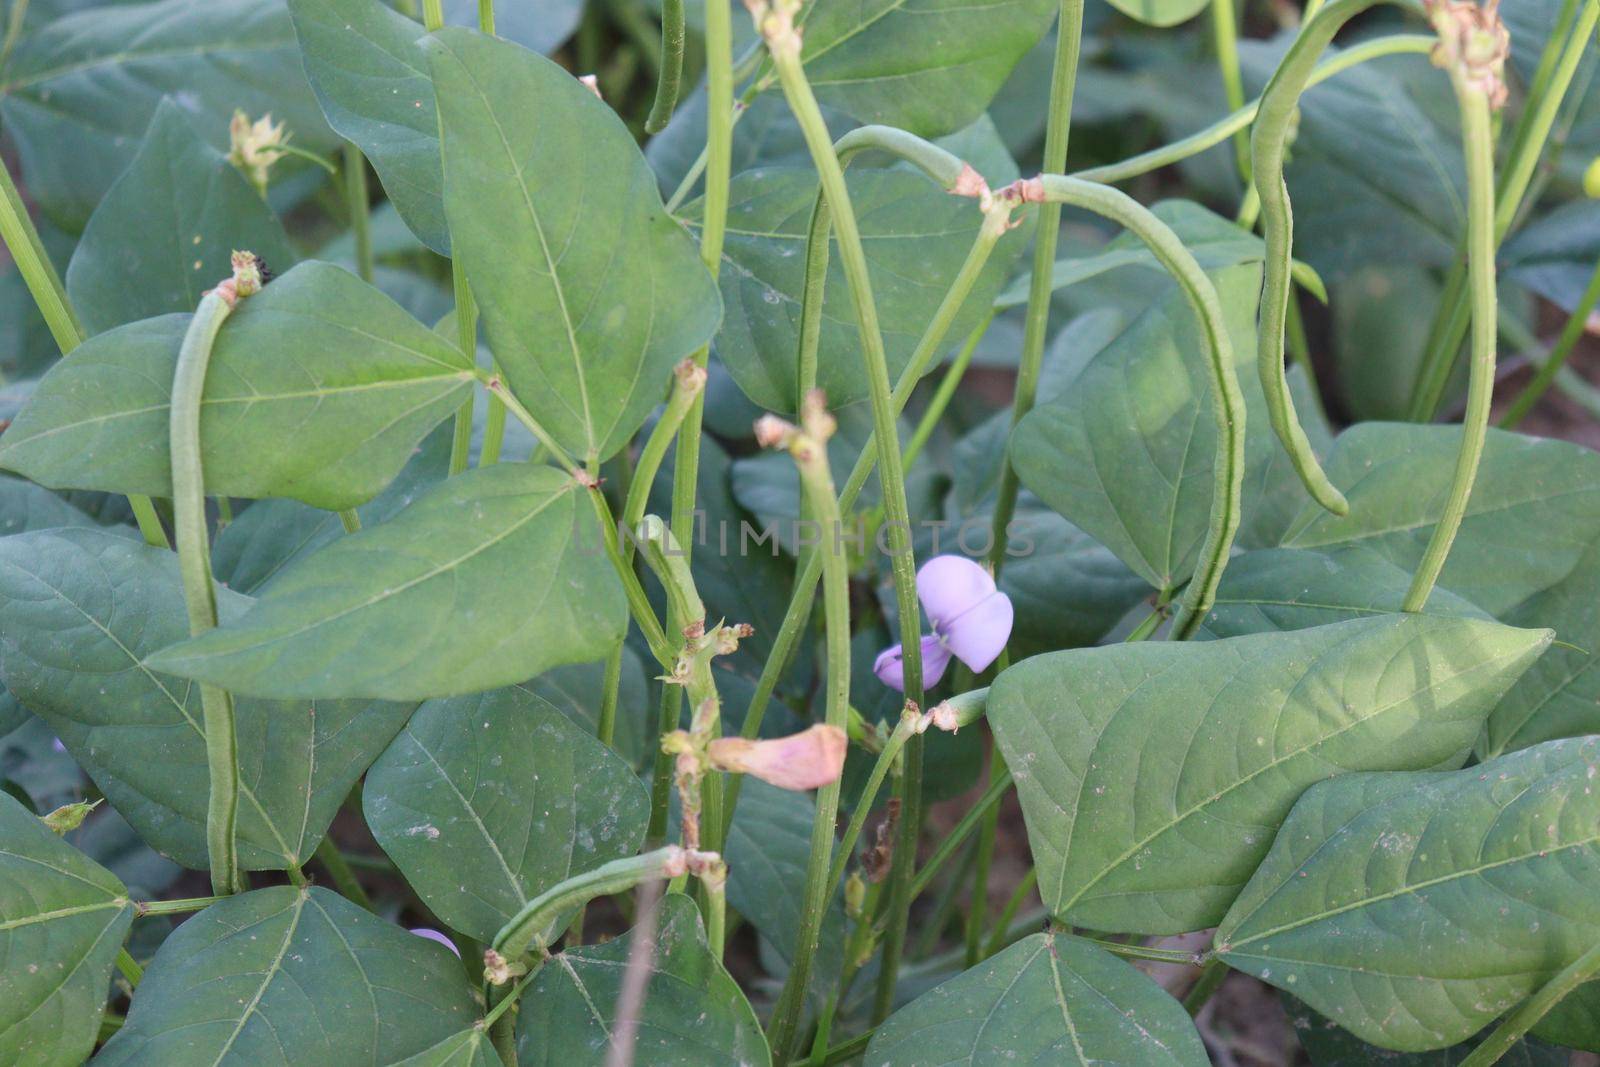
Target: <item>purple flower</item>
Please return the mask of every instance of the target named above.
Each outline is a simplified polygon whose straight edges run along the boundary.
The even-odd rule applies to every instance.
[[[925,687],[936,685],[942,677],[953,655],[973,671],[981,672],[997,658],[1007,643],[1014,621],[1014,609],[1009,597],[998,589],[992,575],[980,564],[959,555],[941,555],[926,562],[917,573],[917,593],[934,631],[920,640]],[[874,672],[883,683],[904,692],[903,646],[898,643],[880,654],[874,664]]]
[[[460,959],[460,952],[449,937],[436,930],[428,928],[414,928],[407,931],[412,934],[438,943],[443,945]]]

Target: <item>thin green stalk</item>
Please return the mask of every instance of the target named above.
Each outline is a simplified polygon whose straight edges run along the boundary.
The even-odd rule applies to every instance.
[[[832,1067],[852,1061],[865,1051],[873,1035],[874,1030],[869,1030],[827,1050],[820,1060],[820,1067]]]
[[[1196,1016],[1227,977],[1229,968],[1221,960],[1213,958],[1206,962],[1192,987],[1188,990],[1182,1002],[1185,1009],[1191,1017]]]
[[[1554,34],[1545,49],[1560,49],[1560,57],[1551,68],[1548,82],[1530,97],[1531,104],[1513,134],[1513,146],[1494,195],[1492,249],[1496,251],[1518,213],[1557,116],[1600,18],[1600,0],[1585,0],[1571,35],[1564,43]],[[1411,421],[1430,421],[1438,411],[1472,320],[1470,310],[1471,282],[1464,280],[1464,267],[1459,259],[1450,274],[1415,381],[1409,415]],[[1469,218],[1468,244],[1472,241]]]
[[[981,822],[972,872],[972,895],[965,921],[964,939],[966,948],[965,967],[974,967],[981,957],[981,944],[988,911],[988,883],[998,828],[999,808],[997,803],[989,809]],[[1006,772],[1006,762],[997,745],[990,745],[990,776],[991,782],[997,774]]]
[[[491,36],[496,34],[496,24],[494,6],[494,0],[478,0],[477,8],[479,28],[483,33]]]
[[[182,914],[202,910],[224,899],[223,895],[206,897],[186,898],[157,901],[141,901],[133,903],[136,917],[159,915]]]
[[[1028,304],[1025,314],[1024,334],[1011,413],[1012,431],[1035,403],[1047,335],[1055,258],[1059,240],[1061,204],[1047,200],[1039,209]],[[1068,150],[1072,103],[1080,55],[1084,0],[1061,0],[1043,156],[1043,173],[1064,174]],[[998,577],[1005,562],[1009,526],[1013,516],[1020,486],[1015,470],[1008,461],[1002,464],[991,526],[990,570]]]
[[[144,970],[125,948],[120,948],[115,962],[118,970],[128,982],[130,986],[136,989],[142,980]]]
[[[1586,331],[1589,319],[1600,299],[1600,263],[1597,263],[1588,283],[1552,350],[1533,378],[1504,414],[1499,424],[1503,428],[1512,430],[1535,405],[1556,378],[1579,340]]]
[[[847,828],[837,847],[826,881],[827,886],[837,886],[854,854],[857,842],[884,780],[910,738],[922,732],[922,715],[907,709],[879,753],[867,781],[860,793]]]
[[[976,803],[964,813],[961,819],[951,830],[911,881],[909,895],[913,900],[926,890],[939,870],[956,852],[969,835],[977,828],[989,809],[998,805],[1014,781],[1010,769],[1002,769],[1000,773],[992,778],[989,786]]]
[[[1199,965],[1203,962],[1199,953],[1182,950],[1156,948],[1107,940],[1084,934],[1071,934],[1075,939],[1087,942],[1113,954],[1126,958],[1178,964]]]
[[[491,394],[488,401],[484,438],[479,460],[479,467],[488,467],[496,465],[501,457],[507,420],[506,406],[499,397]],[[495,370],[498,374],[498,363]]]
[[[345,534],[352,534],[360,531],[361,525],[359,514],[356,509],[342,509],[338,514]]]
[[[1255,122],[1260,103],[1259,99],[1237,110],[1210,126],[1182,139],[1116,163],[1075,172],[1074,177],[1109,184],[1118,183],[1185,160],[1229,139]],[[1433,35],[1408,34],[1381,37],[1352,46],[1317,66],[1306,83],[1308,89],[1340,73],[1369,60],[1397,54],[1429,54],[1437,42]]]
[[[455,257],[451,260],[458,345],[469,361],[476,363],[477,353],[477,308],[459,258]],[[475,394],[470,391],[455,415],[448,472],[451,478],[462,473],[468,468],[473,429]]]
[[[837,779],[818,790],[800,914],[790,968],[769,1024],[769,1043],[778,1062],[786,1062],[795,1045],[804,1008],[812,963],[827,905],[838,885],[830,879],[840,787]],[[827,679],[825,695],[825,722],[843,731],[848,725],[851,645],[848,564],[838,538],[825,537],[814,553],[824,568],[824,602]],[[819,406],[807,405],[803,430],[791,429],[782,443],[796,460],[809,509],[824,530],[837,530],[841,518],[826,447],[832,420]]]
[[[345,173],[345,192],[354,241],[358,277],[370,284],[373,280],[374,262],[370,222],[370,198],[367,181],[365,157],[359,147],[351,142],[345,142],[343,149],[343,165]]]
[[[1245,408],[1236,373],[1229,336],[1218,296],[1207,275],[1175,234],[1149,210],[1116,189],[1072,178],[1047,175],[1040,177],[1038,195],[1085,209],[1114,221],[1141,239],[1184,291],[1200,322],[1206,341],[1213,415],[1218,428],[1213,497],[1208,531],[1200,551],[1199,562],[1172,630],[1175,638],[1189,639],[1212,606],[1238,525],[1242,493]]]
[[[63,357],[74,350],[85,338],[86,334],[70,303],[60,277],[50,260],[7,168],[0,163],[0,235]],[[128,494],[128,498],[141,534],[147,544],[167,549],[170,544],[151,499],[143,494]]]
[[[1229,110],[1237,111],[1245,104],[1245,98],[1238,49],[1238,16],[1233,0],[1211,0],[1213,42]],[[1240,179],[1246,188],[1250,188],[1252,172],[1248,138],[1237,133],[1233,138],[1234,157]]]
[[[425,29],[431,32],[437,30],[443,26],[444,20],[442,5],[442,0],[422,0],[423,6],[423,21]]]
[[[176,544],[191,637],[201,635],[217,626],[215,589],[211,571],[200,436],[200,413],[204,382],[214,343],[235,302],[255,290],[248,284],[240,295],[233,278],[204,296],[191,321],[181,345],[173,380],[169,423]],[[244,890],[238,864],[236,842],[239,772],[234,708],[230,693],[220,687],[200,682],[209,782],[206,835],[213,891],[220,895]]]
[[[686,33],[686,24],[683,0],[663,0],[661,7],[661,63],[655,97],[644,127],[646,134],[657,134],[667,126],[677,105],[682,79]]]
[[[492,947],[508,961],[517,961],[529,953],[543,949],[545,932],[561,914],[597,898],[629,891],[644,881],[675,878],[685,872],[686,852],[677,846],[668,846],[651,852],[610,862],[592,870],[569,878],[529,901],[496,933]]]
[[[995,922],[991,935],[984,947],[982,958],[987,959],[1003,949],[1009,937],[1013,921],[1022,904],[1037,885],[1037,867],[1030,867],[1027,872],[1014,889]]]
[[[1600,945],[1595,945],[1554,976],[1531,997],[1509,1015],[1461,1062],[1461,1067],[1487,1067],[1500,1061],[1544,1016],[1569,995],[1600,973]]]
[[[517,1067],[518,1063],[515,1026],[517,1001],[521,987],[520,983],[516,987],[490,986],[488,998],[491,1009],[485,1021],[495,1053],[503,1067]],[[493,1016],[493,1022],[489,1021],[489,1016]]]
[[[1468,260],[1472,315],[1472,348],[1466,413],[1463,418],[1462,441],[1449,494],[1402,605],[1406,612],[1422,612],[1441,572],[1466,511],[1486,439],[1494,383],[1497,305],[1495,274],[1494,165],[1489,101],[1481,90],[1469,85],[1457,72],[1451,72],[1460,107],[1468,185]]]
[[[602,529],[602,539],[609,559],[622,584],[634,620],[659,664],[670,671],[676,660],[676,649],[668,640],[643,588],[630,563],[623,557],[615,521],[603,495],[595,485],[587,490]]]
[[[657,844],[664,842],[668,826],[672,788],[672,759],[657,746],[651,792],[651,813],[646,836],[646,843]],[[682,686],[663,684],[658,707],[656,737],[660,737],[678,728],[681,719]],[[735,797],[740,776],[733,776],[730,797]],[[724,802],[729,820],[725,825],[731,825],[731,806]]]
[[[13,50],[20,36],[29,6],[29,0],[14,0],[10,6],[4,38],[0,43],[0,69],[3,69]]]
[[[904,463],[908,471],[913,468],[916,459],[930,438],[959,387],[979,345],[995,317],[996,311],[991,308],[969,335],[963,346],[949,366],[905,448]]]
[[[1007,202],[993,204],[967,257],[895,385],[892,402],[896,417],[903,411],[914,389],[943,345],[951,325],[964,304],[997,243],[1009,227],[1010,207]],[[786,613],[775,636],[772,653],[765,662],[745,714],[742,732],[747,739],[756,737],[779,678],[785,670],[811,615],[814,591],[821,574],[821,560],[813,553],[807,553],[797,576]],[[870,438],[859,454],[839,500],[841,512],[850,514],[876,463],[877,453]],[[731,778],[726,800],[727,818],[731,820],[742,783],[741,776]]]
[[[331,878],[336,889],[346,898],[368,911],[378,913],[377,909],[353,870],[333,840],[331,835],[326,835],[318,845],[314,853]]]

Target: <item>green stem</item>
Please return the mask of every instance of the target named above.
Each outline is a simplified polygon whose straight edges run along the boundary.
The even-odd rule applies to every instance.
[[[1526,416],[1554,381],[1579,340],[1585,334],[1589,319],[1600,299],[1600,263],[1597,263],[1588,283],[1552,350],[1533,378],[1504,414],[1499,424],[1502,428],[1512,429]]]
[[[175,539],[191,637],[201,635],[217,626],[215,589],[211,571],[200,436],[200,413],[205,378],[216,336],[233,309],[233,302],[217,290],[204,295],[191,321],[180,348],[171,392],[170,429]],[[219,895],[241,891],[244,887],[237,862],[236,829],[239,783],[236,729],[231,694],[215,685],[200,683],[209,779],[206,834],[213,891]]]
[[[644,590],[630,563],[622,555],[616,524],[606,500],[597,487],[591,487],[588,492],[601,528],[602,538],[609,559],[622,584],[634,620],[659,664],[670,671],[676,660],[676,649],[669,643]]]
[[[476,372],[491,397],[498,399],[512,416],[516,417],[558,464],[569,473],[577,477],[583,474],[575,462],[520,402],[515,397],[498,374],[487,374],[480,370]]]
[[[1496,251],[1518,213],[1554,123],[1586,49],[1600,19],[1600,0],[1585,0],[1571,35],[1563,45],[1560,37],[1552,34],[1540,67],[1553,49],[1561,49],[1546,84],[1530,97],[1531,104],[1513,134],[1513,145],[1494,196],[1492,251]],[[1470,281],[1463,283],[1463,266],[1459,259],[1452,270],[1430,334],[1430,343],[1419,366],[1408,415],[1411,421],[1430,421],[1439,409],[1473,317],[1469,312]],[[1468,244],[1472,242],[1469,217]]]
[[[478,0],[477,8],[479,28],[482,33],[492,36],[496,34],[496,23],[494,7],[494,0]]]
[[[973,330],[946,372],[918,423],[905,449],[904,464],[908,471],[913,468],[916,459],[930,438],[959,387],[981,341],[994,319],[996,312],[991,308]]]
[[[657,844],[664,841],[668,826],[672,788],[672,759],[657,746],[651,792],[651,814],[646,836],[646,843]],[[663,684],[658,708],[656,737],[660,737],[678,728],[681,718],[682,686]],[[740,778],[733,775],[731,796],[735,797]],[[726,807],[730,821],[724,825],[731,825],[731,807]]]
[[[1213,958],[1204,964],[1198,977],[1183,999],[1183,1006],[1191,1017],[1196,1016],[1227,977],[1229,968],[1221,960]]]
[[[851,819],[837,847],[826,881],[827,886],[837,886],[854,854],[857,842],[883,782],[908,740],[920,732],[921,715],[907,709],[880,751],[853,810]]]
[[[349,900],[370,912],[379,913],[356,875],[330,835],[324,837],[315,850],[316,856],[328,873],[338,891]]]
[[[670,879],[684,872],[685,851],[677,846],[667,846],[651,852],[610,862],[592,870],[569,878],[529,901],[496,934],[491,946],[509,961],[516,961],[529,953],[543,949],[545,932],[561,914],[599,897],[627,892],[646,880]]]
[[[1115,189],[1076,179],[1046,175],[1040,179],[1044,196],[1102,215],[1126,228],[1142,240],[1183,289],[1201,324],[1209,360],[1212,412],[1218,428],[1213,497],[1208,531],[1200,551],[1199,562],[1173,629],[1175,638],[1190,638],[1212,606],[1239,522],[1243,480],[1244,404],[1236,374],[1231,345],[1218,296],[1208,276],[1173,231],[1147,209]]]
[[[1047,335],[1055,259],[1059,239],[1061,204],[1048,201],[1040,205],[1022,347],[1011,413],[1011,431],[1031,409],[1035,401]],[[1042,165],[1045,174],[1059,175],[1065,172],[1077,68],[1080,59],[1084,0],[1061,0]],[[1002,464],[991,524],[990,570],[998,577],[1005,561],[1009,526],[1015,509],[1020,483],[1010,462]]]
[[[1460,109],[1468,185],[1468,261],[1472,316],[1472,348],[1466,413],[1463,418],[1462,439],[1450,492],[1402,605],[1406,612],[1422,611],[1445,563],[1467,507],[1486,439],[1494,383],[1497,305],[1495,274],[1494,165],[1489,103],[1483,93],[1453,74]]]
[[[974,966],[980,960],[982,935],[986,922],[988,907],[987,889],[998,827],[999,804],[989,809],[981,822],[976,853],[973,864],[972,894],[965,921],[966,968]],[[990,780],[1006,770],[1005,759],[997,746],[990,745]]]
[[[974,805],[967,810],[923,866],[917,870],[910,884],[910,896],[913,900],[926,890],[939,870],[957,851],[965,840],[979,825],[988,810],[998,804],[1014,783],[1010,769],[1003,769],[991,781],[989,787]]]
[[[157,901],[141,901],[134,904],[136,916],[141,917],[156,915],[181,914],[201,910],[224,899],[223,895],[209,897],[187,898]]]
[[[841,783],[837,779],[818,789],[806,874],[791,966],[768,1028],[769,1044],[779,1062],[786,1062],[797,1038],[813,961],[827,904],[839,884],[830,878]],[[825,722],[841,730],[846,729],[849,713],[851,647],[848,563],[838,539],[826,536],[812,554],[822,561],[827,667]],[[825,434],[797,433],[788,447],[797,464],[809,509],[824,530],[836,530],[840,521],[840,510],[828,460]]]
[[[1238,50],[1238,17],[1233,0],[1211,0],[1213,41],[1228,107],[1235,112],[1244,105],[1245,99]],[[1234,156],[1240,179],[1246,188],[1250,187],[1252,172],[1248,138],[1239,133],[1233,137]]]
[[[1254,122],[1260,103],[1258,99],[1208,127],[1172,143],[1112,164],[1076,172],[1073,177],[1109,184],[1118,183],[1185,160],[1225,141]],[[1308,89],[1340,73],[1369,60],[1397,54],[1429,54],[1437,42],[1435,35],[1408,34],[1381,37],[1352,46],[1316,67],[1305,85]]]
[[[444,20],[442,5],[442,0],[423,0],[423,19],[424,27],[430,32],[438,30],[443,26]]]
[[[477,357],[477,308],[460,261],[457,256],[451,260],[458,347],[475,366]],[[473,429],[475,393],[469,393],[455,415],[448,472],[450,477],[464,473],[468,466]]]
[[[136,989],[142,980],[144,971],[140,965],[131,955],[125,947],[119,949],[116,961],[116,966],[118,970],[128,982],[130,986]]]
[[[987,959],[1003,949],[1009,939],[1012,924],[1018,911],[1023,903],[1036,886],[1038,876],[1036,867],[1030,867],[1011,894],[995,923],[990,937],[984,947],[982,958]]]
[[[74,350],[85,338],[85,332],[71,305],[59,275],[50,260],[7,168],[0,162],[0,235],[63,356]],[[171,547],[151,499],[143,494],[129,494],[128,498],[140,532],[147,544],[162,548]]]
[[[343,149],[343,164],[345,172],[345,192],[354,241],[357,272],[363,281],[373,283],[374,263],[370,223],[370,202],[366,171],[366,161],[359,147],[347,141]]]
[[[9,10],[4,38],[0,43],[0,69],[4,68],[20,36],[29,6],[29,0],[13,0]]]
[[[657,134],[667,126],[677,105],[682,77],[686,34],[684,0],[663,0],[661,7],[661,63],[655,98],[644,127],[647,134]]]
[[[1500,1061],[1525,1034],[1566,997],[1600,973],[1600,945],[1595,945],[1554,976],[1531,997],[1509,1015],[1461,1062],[1461,1067],[1487,1067]]]

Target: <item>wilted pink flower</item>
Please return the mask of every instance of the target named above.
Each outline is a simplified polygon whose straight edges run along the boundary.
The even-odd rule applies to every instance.
[[[997,658],[1007,643],[1014,622],[1014,609],[1009,597],[998,589],[991,573],[979,564],[962,556],[941,555],[926,562],[917,573],[918,596],[934,630],[921,640],[924,686],[937,685],[953,656],[975,672],[981,672]],[[880,654],[874,664],[874,672],[883,683],[904,692],[903,646],[898,643]]]
[[[719,770],[752,775],[780,788],[797,791],[813,790],[837,780],[841,775],[847,747],[846,733],[832,725],[817,724],[800,733],[779,739],[754,741],[733,736],[711,740],[706,751],[711,764]]]
[[[451,940],[441,932],[430,928],[414,928],[407,931],[412,934],[438,943],[443,945],[460,959],[460,952]]]

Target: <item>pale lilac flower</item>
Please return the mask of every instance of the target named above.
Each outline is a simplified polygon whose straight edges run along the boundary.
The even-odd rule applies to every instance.
[[[719,770],[752,775],[780,788],[797,791],[811,790],[836,781],[842,773],[848,741],[845,732],[832,725],[817,724],[800,733],[777,739],[756,741],[737,737],[716,738],[708,743],[707,755],[712,766]]]
[[[917,572],[918,596],[934,631],[921,639],[924,686],[937,685],[953,656],[975,672],[981,672],[997,658],[1007,643],[1014,621],[1014,609],[1009,597],[998,589],[992,575],[982,565],[959,555],[941,555],[929,560]],[[904,692],[903,647],[899,643],[879,654],[873,670],[883,683]]]
[[[460,959],[460,952],[449,937],[436,930],[428,928],[414,928],[407,931],[412,934],[438,943],[443,945]]]

